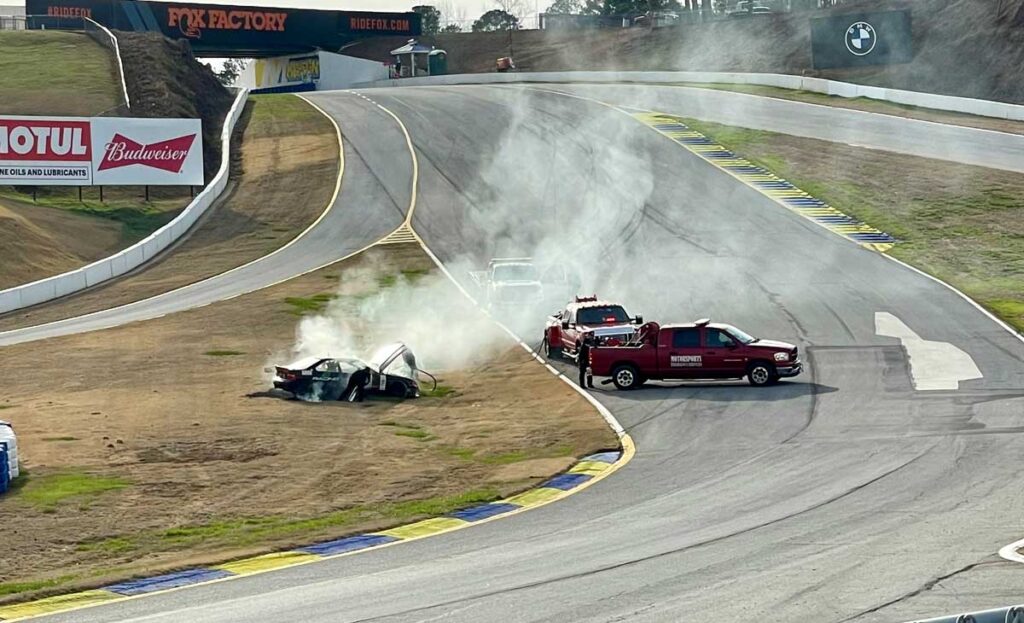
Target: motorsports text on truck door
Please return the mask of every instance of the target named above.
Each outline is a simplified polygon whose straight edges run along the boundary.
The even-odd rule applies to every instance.
[[[628,343],[620,346],[596,346],[589,350],[591,372],[596,377],[607,377],[620,389],[635,389],[648,380],[699,379],[736,379],[746,377],[752,385],[761,386],[773,384],[781,378],[796,376],[803,370],[796,345],[753,337],[731,325],[714,323],[704,319],[693,323],[660,326],[653,322],[645,324]]]

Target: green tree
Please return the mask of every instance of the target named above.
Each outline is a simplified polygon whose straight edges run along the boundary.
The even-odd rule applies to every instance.
[[[237,79],[244,68],[245,64],[243,60],[229,58],[224,61],[222,68],[219,72],[215,72],[216,76],[221,83],[226,86],[232,86]]]
[[[607,15],[644,14],[649,12],[670,11],[677,11],[683,9],[678,0],[604,0],[600,13]]]
[[[547,8],[546,14],[566,15],[579,14],[583,8],[583,0],[556,0],[552,5]]]
[[[412,11],[421,15],[422,29],[423,34],[431,35],[440,32],[440,27],[441,13],[436,7],[429,5],[419,5],[412,7]]]
[[[516,30],[519,26],[519,21],[516,16],[501,9],[492,9],[485,13],[473,23],[472,28],[473,32],[480,32],[506,30]]]
[[[440,32],[445,33],[457,33],[462,32],[462,28],[459,24],[455,23],[450,23],[442,28]]]

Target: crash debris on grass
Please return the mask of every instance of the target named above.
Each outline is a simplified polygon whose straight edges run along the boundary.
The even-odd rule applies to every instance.
[[[282,366],[274,366],[273,388],[286,392],[298,399],[311,402],[342,400],[349,402],[360,402],[367,396],[386,396],[394,398],[420,398],[419,375],[431,376],[417,367],[415,355],[405,344],[399,342],[379,347],[367,362],[355,357],[331,358],[307,357]],[[438,387],[435,378],[432,392]]]

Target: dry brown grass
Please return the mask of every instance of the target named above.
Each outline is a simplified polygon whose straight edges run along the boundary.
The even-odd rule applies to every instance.
[[[297,318],[286,298],[304,299],[336,291],[338,275],[372,269],[380,275],[421,274],[434,267],[416,244],[377,248],[339,264],[271,288],[203,308],[114,329],[1,348],[0,365],[4,371],[3,417],[15,423],[28,481],[0,500],[0,524],[7,526],[0,561],[0,594],[17,590],[16,581],[38,588],[49,581],[64,589],[143,572],[209,562],[377,528],[523,489],[569,466],[575,457],[618,445],[616,438],[589,404],[510,342],[471,371],[442,371],[440,382],[453,391],[444,397],[395,402],[309,404],[270,396],[262,369],[271,355],[292,345]],[[64,497],[48,491],[65,480],[75,487]],[[379,279],[375,288],[388,288],[393,280]],[[400,336],[400,327],[383,327]]]

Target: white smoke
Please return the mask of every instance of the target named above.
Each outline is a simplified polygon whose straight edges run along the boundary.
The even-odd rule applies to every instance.
[[[366,360],[378,346],[400,341],[409,346],[417,356],[419,367],[428,371],[464,368],[484,362],[511,344],[478,308],[461,294],[442,273],[407,275],[384,264],[374,268],[360,268],[343,273],[334,299],[327,304],[323,312],[303,318],[296,327],[296,340],[290,355],[294,358],[309,357],[359,357]]]

